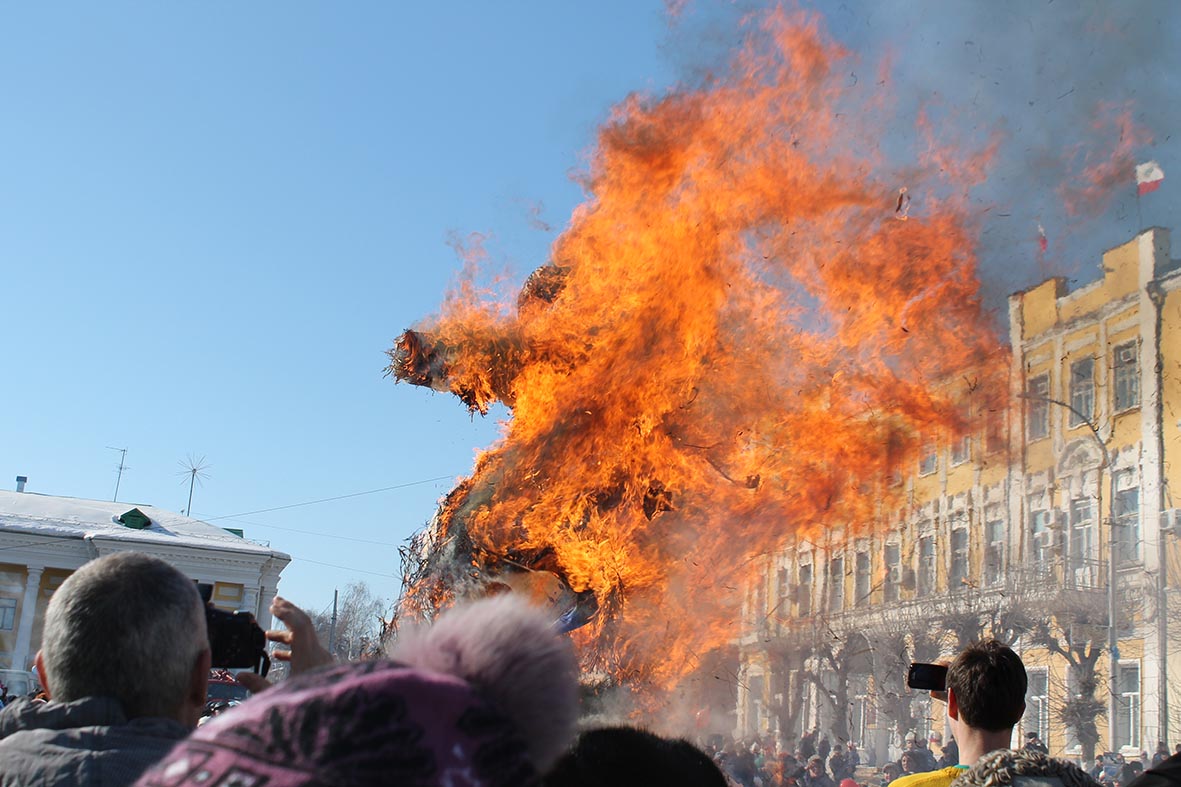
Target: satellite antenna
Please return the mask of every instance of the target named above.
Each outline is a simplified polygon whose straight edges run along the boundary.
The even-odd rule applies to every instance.
[[[122,474],[125,469],[129,469],[125,464],[125,458],[128,449],[126,447],[122,448],[107,446],[109,450],[119,451],[121,453],[121,457],[118,470],[116,485],[112,501],[117,501],[118,492]]]
[[[194,486],[209,477],[204,471],[210,466],[205,463],[205,457],[195,458],[191,453],[185,461],[178,462],[183,469],[179,474],[183,477],[188,477],[190,486],[187,508],[185,509],[184,514],[191,517],[191,505]]]

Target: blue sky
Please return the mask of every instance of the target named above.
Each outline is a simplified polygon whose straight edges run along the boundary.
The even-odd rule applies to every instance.
[[[397,593],[398,544],[432,515],[436,500],[495,438],[497,417],[471,419],[457,400],[383,379],[384,352],[400,332],[434,311],[460,266],[448,238],[487,233],[492,262],[522,277],[539,262],[583,195],[573,178],[611,105],[633,91],[657,92],[693,75],[736,41],[737,5],[698,3],[670,26],[662,1],[623,0],[597,3],[494,3],[7,4],[0,13],[0,315],[5,357],[0,395],[0,485],[27,474],[30,491],[102,499],[112,496],[118,455],[107,446],[129,448],[119,499],[182,510],[187,496],[181,461],[204,456],[209,476],[194,494],[193,515],[238,528],[293,555],[281,591],[314,610],[330,604],[332,588],[361,578],[387,599]],[[891,52],[902,97],[898,134],[919,102],[935,94],[966,111],[957,121],[969,135],[1001,127],[1014,143],[982,199],[1008,205],[1021,222],[995,225],[984,244],[990,291],[1001,294],[1031,283],[1035,221],[1064,234],[1052,194],[1058,170],[1030,168],[1084,123],[1098,98],[1132,98],[1158,141],[1144,152],[1174,171],[1176,106],[1178,16],[1161,3],[1130,3],[1115,22],[1119,37],[1063,35],[1091,6],[849,2],[820,3],[834,33],[869,61]],[[1063,270],[1090,278],[1097,251],[1134,231],[1127,200],[1111,207],[1075,257],[1057,260]],[[405,484],[400,490],[233,518],[225,516]],[[1176,197],[1165,196],[1151,210],[1175,217]]]

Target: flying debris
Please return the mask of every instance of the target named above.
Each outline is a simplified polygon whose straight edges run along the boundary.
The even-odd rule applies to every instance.
[[[896,217],[900,220],[907,220],[911,199],[907,187],[903,186],[899,190],[897,202],[895,210]]]

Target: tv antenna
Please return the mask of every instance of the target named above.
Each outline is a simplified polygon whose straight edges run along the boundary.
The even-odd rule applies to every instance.
[[[191,453],[185,461],[178,462],[183,469],[178,475],[184,477],[188,477],[190,486],[187,508],[185,509],[184,514],[191,517],[191,505],[194,486],[209,477],[204,471],[210,466],[205,463],[205,457],[195,458]]]
[[[123,472],[126,469],[130,469],[125,464],[125,458],[128,449],[126,447],[122,448],[107,446],[108,449],[120,452],[121,454],[120,462],[118,466],[118,471],[115,489],[112,501],[117,501],[118,492]]]

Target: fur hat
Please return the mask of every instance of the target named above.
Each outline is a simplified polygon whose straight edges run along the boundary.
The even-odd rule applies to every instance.
[[[397,661],[383,660],[333,666],[294,677],[249,700],[194,732],[137,783],[143,787],[186,787],[215,784],[306,787],[331,783],[361,787],[391,784],[439,785],[457,783],[479,787],[531,786],[572,739],[577,712],[577,669],[570,643],[555,633],[546,617],[518,599],[503,595],[446,612],[433,627],[405,632],[394,652]]]

